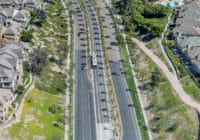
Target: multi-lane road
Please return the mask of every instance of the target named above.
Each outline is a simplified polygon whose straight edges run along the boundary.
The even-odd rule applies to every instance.
[[[99,27],[97,21],[95,12],[92,7],[90,3],[87,1],[85,5],[86,5],[87,12],[89,24],[91,48],[90,47],[91,53],[93,53],[95,52],[97,56],[97,64],[98,64],[97,68],[92,68],[92,77],[93,77],[92,81],[94,86],[94,90],[96,105],[97,123],[109,122],[111,120],[109,120],[107,100],[107,92],[106,88],[105,75],[103,57],[102,52],[100,35],[99,31]]]
[[[93,7],[89,1],[85,1],[85,5],[87,13],[90,37],[90,54],[95,53],[97,57],[97,68],[95,68],[91,67],[92,77],[93,88],[93,92],[95,99],[95,107],[96,113],[95,111],[96,117],[97,135],[98,139],[112,139],[113,137],[112,130],[112,126],[110,118],[110,112],[108,104],[108,96],[106,78],[104,60],[102,50],[101,38],[100,33],[99,25],[97,19],[96,13]],[[93,65],[92,62],[91,65]]]
[[[97,54],[97,58],[98,66],[96,69],[92,68],[92,64],[87,65],[87,58],[86,51],[87,47],[85,31],[86,28],[84,24],[85,19],[77,1],[73,1],[74,17],[74,21],[75,27],[74,31],[75,59],[76,64],[75,77],[75,108],[74,131],[74,140],[93,140],[100,139],[104,140],[113,138],[111,129],[108,135],[108,131],[103,130],[105,124],[109,124],[112,128],[109,112],[109,108],[106,84],[106,80],[104,66],[104,62],[101,45],[100,31],[95,11],[89,1],[83,1],[86,8],[86,12],[88,19],[89,32],[90,42],[90,54],[94,52]],[[101,7],[101,15],[104,22],[105,33],[106,39],[105,39],[108,53],[110,61],[110,69],[112,74],[112,78],[120,111],[123,133],[122,140],[140,140],[140,135],[138,127],[137,120],[134,109],[134,107],[128,105],[132,104],[132,102],[124,74],[119,53],[119,49],[117,45],[117,41],[115,39],[115,29],[114,31],[112,20],[107,9],[105,7],[105,3],[102,1],[97,1],[99,6]]]
[[[110,62],[110,69],[112,74],[112,78],[118,102],[120,113],[122,125],[123,133],[122,139],[125,140],[137,140],[141,139],[136,117],[135,110],[133,106],[129,106],[133,104],[130,95],[123,70],[122,64],[119,52],[118,44],[115,38],[115,30],[113,22],[109,12],[104,2],[102,1],[97,1],[99,7],[101,7],[100,10],[101,15],[104,20],[103,21],[106,39],[106,45],[108,50],[107,51],[109,56]]]
[[[75,56],[76,67],[75,74],[75,109],[74,130],[74,139],[77,140],[96,140],[96,130],[95,121],[94,104],[92,90],[92,85],[88,77],[88,75],[87,70],[85,66],[86,62],[86,45],[85,36],[84,32],[85,32],[84,20],[83,15],[77,2],[73,0],[72,4],[74,11],[74,36]]]

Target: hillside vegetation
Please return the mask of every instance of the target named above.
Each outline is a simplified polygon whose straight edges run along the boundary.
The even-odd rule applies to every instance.
[[[67,25],[65,12],[64,9],[60,3],[60,0],[52,0],[53,4],[47,3],[43,3],[43,7],[45,14],[45,19],[38,23],[34,16],[34,21],[32,24],[32,30],[33,36],[26,41],[32,40],[28,43],[33,47],[33,51],[32,56],[30,60],[26,65],[30,67],[35,77],[35,88],[26,96],[21,117],[19,122],[5,129],[1,132],[3,137],[10,139],[39,139],[56,140],[60,140],[64,139],[64,128],[66,115],[65,114],[65,91],[66,79],[65,68],[66,64],[65,63],[69,49],[70,46],[67,45],[67,29],[69,25]]]
[[[170,9],[161,5],[155,5],[145,0],[123,0],[115,2],[115,3],[117,10],[116,12],[120,15],[122,16],[122,22],[125,26],[125,31],[132,32],[136,32],[140,34],[140,35],[144,35],[146,39],[157,37],[159,37],[164,29],[165,23],[166,25],[167,18],[170,12]]]
[[[175,94],[170,84],[160,71],[152,61],[142,52],[129,40],[129,49],[131,53],[131,59],[135,66],[134,68],[139,78],[139,82],[143,91],[141,95],[145,98],[147,115],[148,117],[151,130],[152,130],[154,139],[159,140],[165,140],[170,139],[175,140],[179,139],[180,140],[196,140],[198,137],[198,119],[197,112],[184,104],[180,100]]]

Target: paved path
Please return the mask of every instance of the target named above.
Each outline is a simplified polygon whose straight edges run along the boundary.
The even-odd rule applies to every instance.
[[[71,86],[69,80],[70,82],[70,76],[68,75],[68,71],[66,74],[67,75],[66,82],[67,87],[66,92],[66,97],[65,95],[66,100],[65,109],[65,114],[67,117],[65,119],[65,130],[64,139],[67,140],[68,140],[69,125],[68,120],[69,112],[68,107],[70,103],[70,96],[69,87]],[[66,20],[66,22],[68,26],[66,30],[68,30],[67,36],[68,34],[67,46],[70,47],[71,43],[71,32],[70,23],[69,14],[66,6],[65,4],[69,1],[61,0],[61,3],[63,7],[65,12],[67,22]],[[70,69],[71,62],[70,58],[71,48],[69,48],[69,50],[67,54],[65,55],[67,55],[66,66],[66,70],[69,71]]]
[[[167,28],[170,22],[171,14],[170,14],[168,18],[168,21],[163,32],[161,36],[161,39],[159,39],[159,45],[162,51],[162,52],[164,55],[169,64],[172,69],[173,73],[178,80],[177,72],[176,69],[171,61],[166,53],[164,48],[162,44],[162,41],[164,37],[164,34],[167,30]]]
[[[31,82],[29,86],[27,86],[27,87],[21,101],[13,113],[15,112],[15,116],[17,117],[13,118],[12,116],[11,120],[10,120],[4,124],[1,124],[0,127],[0,137],[1,135],[2,130],[9,127],[13,124],[19,122],[20,122],[21,118],[21,116],[24,104],[25,99],[28,94],[34,87],[34,85],[35,81],[33,76],[31,74]]]
[[[132,38],[132,42],[133,41],[135,42],[137,47],[141,49],[151,60],[152,58],[152,60],[161,70],[170,83],[175,92],[185,104],[195,109],[199,112],[200,112],[200,104],[191,98],[184,90],[182,86],[173,74],[173,73],[169,71],[167,67],[164,63],[164,62],[161,61],[160,58],[153,54],[151,50],[145,47],[144,43],[134,38]],[[123,36],[126,36],[124,33]]]

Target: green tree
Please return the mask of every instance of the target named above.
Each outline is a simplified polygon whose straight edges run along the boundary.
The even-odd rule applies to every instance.
[[[155,87],[158,86],[158,85],[161,81],[161,74],[160,70],[156,67],[152,73],[151,74],[151,79],[150,83],[151,87]]]
[[[32,30],[27,31],[23,30],[21,33],[21,35],[20,39],[25,42],[30,42],[31,41],[33,37]]]
[[[163,27],[161,25],[157,24],[151,24],[150,29],[152,30],[150,31],[153,37],[157,37],[160,36],[163,31]]]
[[[46,21],[46,13],[44,9],[35,9],[30,11],[31,15],[31,23],[36,25],[40,27],[42,26],[42,23]]]
[[[151,6],[153,5],[150,5],[146,6],[142,14],[145,18],[161,18],[165,16],[166,16],[169,11],[169,8],[165,7],[161,5],[155,5]]]
[[[35,48],[30,56],[30,68],[32,72],[32,73],[37,74],[39,75],[41,72],[44,65],[46,65],[47,61],[47,53],[46,49],[42,48],[38,47],[40,48]]]
[[[57,112],[61,112],[61,110],[60,106],[54,104],[52,105],[48,108],[49,112],[52,112],[50,113],[55,114]]]
[[[24,86],[22,85],[18,85],[17,89],[19,94],[22,94],[24,91]]]

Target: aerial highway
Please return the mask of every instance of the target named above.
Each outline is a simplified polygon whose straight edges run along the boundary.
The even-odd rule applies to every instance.
[[[101,7],[100,10],[101,15],[103,20],[104,29],[106,38],[106,45],[108,49],[107,51],[109,56],[110,62],[110,69],[112,74],[112,78],[118,102],[120,113],[122,124],[123,133],[122,138],[124,140],[139,140],[141,139],[138,125],[134,107],[134,104],[131,99],[129,89],[127,85],[122,65],[122,61],[120,57],[119,51],[118,44],[115,38],[115,30],[113,22],[109,12],[104,2],[102,1],[97,1],[99,7]]]
[[[107,101],[106,103],[107,98],[106,93],[105,76],[104,65],[101,46],[99,33],[99,29],[96,18],[95,13],[90,3],[88,2],[87,1],[86,7],[88,14],[90,34],[91,48],[90,47],[91,52],[91,56],[94,55],[96,55],[97,59],[96,58],[97,64],[97,66],[94,66],[94,64],[92,64],[96,62],[91,62],[91,65],[93,78],[92,82],[94,83],[94,90],[96,101],[96,109],[98,110],[97,113],[97,122],[108,122],[109,120],[109,119],[108,115],[104,115],[101,113],[105,112],[107,112],[103,114],[108,114],[107,105]],[[106,99],[100,101],[100,97],[102,99]],[[103,110],[105,111],[102,111]]]
[[[99,140],[110,139],[112,139],[112,127],[110,117],[108,102],[108,96],[106,80],[106,76],[104,67],[104,60],[102,51],[102,47],[100,33],[99,25],[97,19],[96,13],[92,5],[89,1],[85,1],[85,5],[87,13],[89,29],[90,41],[90,53],[92,58],[91,61],[92,80],[93,84],[93,93],[95,98],[96,122],[97,130],[98,134],[97,135]]]
[[[74,36],[75,56],[75,63],[76,61],[75,67],[76,65],[75,72],[75,104],[74,135],[74,139],[77,140],[96,140],[96,131],[94,111],[94,103],[92,91],[92,85],[88,77],[86,66],[86,49],[85,32],[85,28],[83,15],[81,10],[78,4],[78,2],[74,1],[73,0],[72,4],[74,11]]]
[[[104,130],[105,126],[110,128],[112,127],[109,112],[109,108],[107,92],[105,72],[104,65],[104,60],[102,50],[99,25],[97,19],[96,14],[92,6],[89,1],[83,1],[86,8],[86,12],[88,20],[88,27],[85,27],[84,22],[84,17],[82,12],[77,2],[73,1],[74,14],[75,32],[74,30],[75,38],[74,42],[75,48],[76,63],[75,82],[75,113],[74,140],[83,140],[108,139],[112,138],[112,128],[110,132]],[[107,9],[106,10],[105,5],[102,1],[98,1],[101,12],[104,23],[106,40],[107,51],[109,55],[110,63],[110,69],[112,74],[112,78],[119,106],[123,132],[122,139],[125,140],[140,140],[140,135],[134,108],[129,106],[132,102],[124,74],[119,53],[119,51],[115,37],[115,30],[113,26],[112,20]],[[90,46],[86,45],[86,40],[85,29],[89,27]],[[90,47],[90,64],[87,64],[86,47]],[[91,74],[91,78],[89,78],[87,73],[88,69]]]

